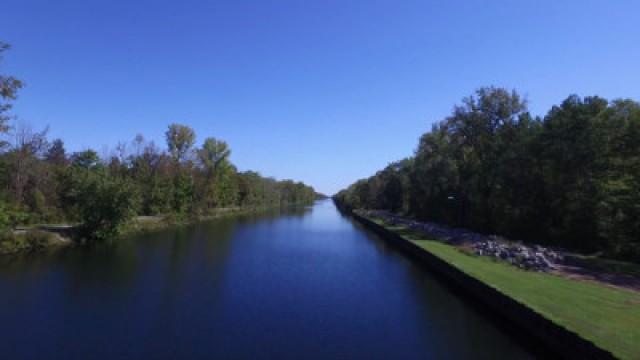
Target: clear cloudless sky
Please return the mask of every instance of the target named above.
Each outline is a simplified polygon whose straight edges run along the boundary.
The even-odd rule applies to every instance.
[[[264,175],[305,181],[329,195],[358,179],[368,176],[392,161],[412,155],[420,135],[451,112],[452,106],[481,86],[492,85],[514,88],[527,97],[532,113],[539,116],[571,94],[640,99],[640,0],[434,1],[338,1],[328,0],[218,1],[40,0],[4,0],[0,6],[0,39],[13,45],[0,66],[0,72],[15,75],[27,83],[13,109],[19,120],[37,129],[50,125],[50,138],[61,137],[71,152],[91,147],[101,152],[114,148],[118,141],[130,141],[138,132],[164,146],[164,129],[173,121],[194,127],[200,141],[208,135],[226,140],[232,148],[232,160],[240,170],[254,169]]]

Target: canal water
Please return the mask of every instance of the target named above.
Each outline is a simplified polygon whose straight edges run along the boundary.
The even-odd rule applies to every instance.
[[[510,337],[446,288],[429,273],[338,212],[330,201],[321,201],[308,208],[223,219],[136,236],[113,243],[18,257],[0,257],[0,357],[7,359],[411,359],[524,359],[532,357]]]

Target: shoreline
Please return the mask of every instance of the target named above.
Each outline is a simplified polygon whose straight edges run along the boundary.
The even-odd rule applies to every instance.
[[[173,227],[177,227],[188,226],[221,218],[239,216],[254,215],[285,208],[297,206],[308,206],[312,204],[293,204],[282,207],[244,207],[222,208],[217,209],[213,213],[205,215],[199,215],[181,220],[177,219],[172,219],[170,215],[166,216],[139,216],[132,220],[132,222],[126,226],[122,233],[115,237],[113,240],[121,239],[121,238],[141,233],[146,233],[163,230]]]
[[[352,211],[346,211],[337,207],[340,211],[350,216],[365,227],[381,236],[383,240],[400,250],[439,275],[446,283],[478,303],[481,308],[496,316],[521,332],[517,337],[534,344],[541,344],[563,358],[587,358],[610,359],[616,358],[611,352],[558,323],[511,296],[466,272],[454,264],[423,247],[405,238],[398,233]]]
[[[549,247],[506,238],[502,236],[479,233],[463,228],[456,228],[436,223],[419,221],[381,210],[355,210],[362,216],[382,221],[392,226],[404,226],[425,238],[439,241],[475,255],[489,257],[499,261],[503,261],[524,270],[551,273],[570,279],[593,282],[605,286],[635,291],[640,291],[640,264],[576,253],[559,247]]]
[[[76,236],[75,231],[78,225],[64,224],[57,224],[20,226],[11,232],[12,239],[0,242],[0,257],[6,257],[32,254],[85,245],[87,241]],[[106,241],[117,241],[129,236],[160,231],[174,227],[188,226],[203,222],[226,217],[241,216],[258,214],[277,209],[283,207],[235,207],[231,208],[220,208],[207,215],[199,215],[182,219],[177,219],[171,215],[139,216],[134,217],[129,223],[125,225],[121,233]],[[12,242],[10,249],[1,244]],[[299,203],[285,206],[307,206]]]

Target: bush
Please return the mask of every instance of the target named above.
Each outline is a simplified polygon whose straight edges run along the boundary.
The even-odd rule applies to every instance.
[[[0,201],[0,231],[7,231],[12,228],[20,224],[25,224],[29,223],[33,220],[33,216],[26,211],[24,209],[12,206],[8,206]]]
[[[9,232],[5,232],[0,235],[0,254],[4,254],[22,252],[26,252],[42,250],[52,244],[56,239],[56,235],[45,231],[28,231],[21,234],[17,234]]]
[[[103,170],[94,171],[80,170],[76,175],[78,180],[74,194],[74,201],[80,215],[82,235],[90,239],[106,239],[117,235],[121,232],[122,228],[135,214],[138,201],[138,195],[132,183],[126,180],[110,176]]]

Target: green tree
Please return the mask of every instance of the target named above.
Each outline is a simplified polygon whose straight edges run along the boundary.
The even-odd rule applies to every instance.
[[[421,219],[459,225],[482,231],[503,234],[514,238],[563,246],[583,251],[603,251],[614,256],[640,260],[640,108],[640,104],[631,100],[616,100],[610,103],[603,98],[571,96],[548,112],[544,118],[534,118],[526,111],[526,104],[516,92],[490,87],[479,89],[475,95],[464,99],[462,104],[455,107],[453,113],[421,137],[413,161],[391,165],[367,179],[359,180],[333,197],[344,208],[376,208],[404,212]],[[400,209],[401,200],[409,198],[408,212]],[[403,185],[407,176],[410,180],[408,186]]]
[[[75,181],[74,198],[81,220],[83,234],[89,238],[101,240],[110,238],[119,234],[123,227],[135,214],[135,210],[137,206],[138,196],[132,183],[128,180],[110,176],[106,171],[101,169],[94,171],[83,169],[76,169],[74,173]]]
[[[568,246],[590,250],[598,249],[597,230],[596,207],[603,194],[598,190],[597,178],[604,168],[603,155],[604,143],[598,140],[597,118],[607,107],[607,101],[597,97],[589,97],[582,99],[575,95],[568,98],[559,106],[554,106],[545,118],[540,136],[540,157],[542,162],[545,190],[548,236]]]
[[[195,132],[188,126],[177,124],[171,124],[165,134],[168,148],[170,153],[174,159],[178,162],[184,161],[186,157],[195,143]]]
[[[175,176],[173,180],[173,192],[172,207],[174,212],[180,216],[185,216],[191,212],[194,200],[195,190],[192,176],[185,171],[179,171]]]
[[[235,170],[229,159],[231,152],[226,142],[217,140],[214,138],[207,138],[204,142],[202,148],[198,150],[197,154],[204,172],[204,198],[207,208],[211,208],[217,206],[226,206],[230,205],[236,200],[237,192],[237,188],[234,175]]]
[[[605,111],[601,112],[596,123],[598,141],[605,145],[602,153],[603,171],[599,172],[597,180],[597,191],[601,194],[595,208],[595,216],[597,220],[598,234],[609,253],[632,259],[640,259],[640,104],[631,100],[616,100]]]
[[[64,143],[61,139],[55,139],[51,144],[45,156],[45,160],[50,163],[54,165],[65,165],[67,161],[67,157],[65,148]]]
[[[516,92],[494,87],[485,87],[476,91],[476,95],[465,98],[462,105],[455,106],[452,115],[446,119],[446,124],[455,148],[455,157],[459,173],[460,189],[458,200],[465,204],[465,209],[472,226],[487,231],[493,230],[495,226],[495,210],[492,206],[498,179],[498,169],[496,165],[509,144],[502,140],[501,134],[506,128],[510,128],[516,125],[520,117],[526,114],[526,104]]]
[[[9,129],[8,121],[12,118],[8,114],[8,113],[12,106],[11,101],[15,100],[18,92],[24,85],[21,81],[10,75],[0,75],[0,135],[6,134]],[[10,49],[10,45],[1,41],[0,42],[0,62],[2,61],[4,52]],[[6,140],[0,139],[0,149],[4,148],[7,144]]]
[[[210,137],[205,140],[201,149],[197,150],[198,157],[208,176],[212,175],[221,168],[228,167],[230,164],[228,160],[231,152],[226,142],[217,140]]]
[[[432,131],[423,135],[420,139],[416,152],[411,175],[411,183],[412,192],[410,209],[418,218],[462,226],[462,214],[467,202],[467,194],[460,185],[460,175],[458,165],[455,157],[456,149],[445,124],[440,123],[433,126]]]
[[[94,169],[100,166],[100,159],[96,151],[90,149],[80,152],[74,153],[72,157],[72,166],[87,169]]]

